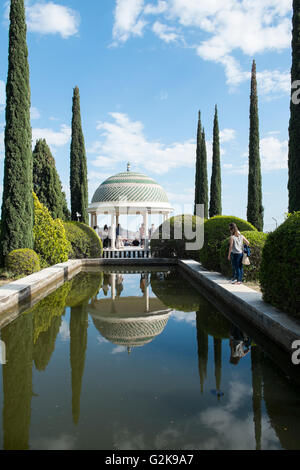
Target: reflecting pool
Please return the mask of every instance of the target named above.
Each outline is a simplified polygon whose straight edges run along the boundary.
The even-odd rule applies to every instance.
[[[277,363],[282,362],[267,351],[252,331],[230,321],[192,287],[191,283],[179,271],[159,268],[123,271],[120,267],[81,273],[23,313],[0,331],[0,370],[2,377],[0,388],[0,445],[2,449],[101,449],[110,450],[273,449],[300,449],[300,388]]]

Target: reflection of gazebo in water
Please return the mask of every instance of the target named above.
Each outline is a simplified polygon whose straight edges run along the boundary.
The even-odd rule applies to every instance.
[[[173,310],[168,308],[158,299],[149,297],[149,286],[147,286],[147,278],[141,278],[141,287],[144,280],[144,297],[133,296],[127,297],[116,297],[115,279],[116,275],[112,274],[111,298],[94,299],[88,306],[88,311],[92,317],[94,325],[102,336],[116,345],[127,347],[128,353],[130,353],[133,347],[141,347],[150,342],[162,333]]]
[[[145,239],[148,240],[149,220],[149,215],[161,215],[163,219],[162,222],[168,219],[172,210],[166,194],[163,188],[153,179],[143,174],[130,171],[130,164],[128,163],[127,168],[127,172],[120,173],[105,180],[98,188],[95,193],[89,206],[88,211],[91,215],[91,227],[98,226],[97,220],[99,214],[111,216],[110,226],[112,227],[112,246],[114,249],[116,228],[118,226],[120,216],[125,215],[135,216],[140,215],[143,217],[143,221],[145,232]]]

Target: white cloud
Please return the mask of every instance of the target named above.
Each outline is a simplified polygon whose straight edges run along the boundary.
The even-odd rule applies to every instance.
[[[173,28],[161,23],[158,21],[156,21],[153,26],[152,28],[155,34],[166,43],[177,41],[179,37],[178,35]]]
[[[236,131],[233,129],[222,129],[224,130],[220,131],[220,142],[225,143],[229,142],[233,140],[235,140],[236,136]]]
[[[97,128],[102,133],[102,141],[94,143],[92,148],[101,154],[101,157],[96,159],[92,162],[94,166],[101,167],[101,162],[106,162],[108,158],[113,166],[120,162],[130,161],[134,166],[143,166],[146,170],[157,173],[166,173],[171,169],[185,166],[189,167],[193,167],[195,163],[196,147],[195,139],[188,140],[184,142],[176,142],[169,145],[165,145],[158,141],[148,141],[144,134],[143,124],[138,121],[131,121],[127,115],[122,113],[109,113],[115,122],[99,122]]]
[[[31,118],[32,120],[36,120],[40,118],[41,116],[39,110],[35,107],[31,107],[30,112]]]
[[[144,0],[116,0],[115,21],[113,29],[113,37],[115,41],[126,42],[131,35],[136,36],[141,36],[146,22],[138,18],[142,12],[144,5]]]
[[[281,141],[277,138],[273,136],[271,136],[261,139],[260,144],[261,157],[262,169],[264,172],[268,172],[276,170],[283,170],[288,168],[288,140]]]
[[[159,14],[165,12],[168,8],[168,6],[167,1],[159,0],[157,4],[158,5],[148,4],[146,5],[144,10],[144,14]]]
[[[32,5],[28,5],[26,9],[28,31],[35,32],[42,34],[60,34],[65,39],[76,34],[78,31],[80,20],[79,13],[65,6],[56,4],[52,2],[46,3],[36,3]]]
[[[276,137],[277,132],[270,132],[268,136],[260,140],[260,145],[261,167],[263,173],[279,170],[286,170],[288,167],[288,140],[280,141],[280,139]],[[237,165],[231,163],[227,163],[223,165],[224,170],[227,170],[234,174],[240,174],[244,175],[248,174],[248,162]],[[245,155],[248,160],[248,154],[245,154]]]
[[[145,4],[143,0],[117,0],[114,29],[114,39],[124,42],[132,35],[141,35],[145,24],[144,17],[153,22],[152,27],[153,32],[165,42],[174,42],[179,37],[176,32],[179,26],[185,35],[185,45],[190,32],[200,31],[203,39],[199,44],[191,44],[202,59],[216,62],[224,66],[227,83],[230,87],[235,87],[241,83],[250,79],[250,70],[244,71],[235,55],[238,51],[249,57],[266,52],[281,51],[290,46],[291,38],[291,22],[292,0],[225,0],[169,0],[161,1]],[[261,94],[267,94],[273,97],[290,91],[290,79],[289,72],[276,70],[272,71],[265,70],[257,74],[258,81]],[[160,15],[159,20],[155,19],[155,15]]]
[[[32,133],[33,147],[37,141],[35,140],[42,139],[46,139],[48,146],[58,147],[66,145],[70,141],[71,137],[71,128],[66,125],[62,125],[60,131],[54,131],[53,129],[45,128],[32,128]]]

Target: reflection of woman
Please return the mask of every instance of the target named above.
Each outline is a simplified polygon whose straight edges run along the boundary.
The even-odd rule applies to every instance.
[[[239,363],[240,359],[246,356],[250,351],[251,339],[244,334],[237,326],[233,326],[231,331],[230,342],[231,353],[230,362],[231,364],[236,365]]]

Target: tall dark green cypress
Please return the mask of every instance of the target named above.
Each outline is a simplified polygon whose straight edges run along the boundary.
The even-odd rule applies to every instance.
[[[82,129],[79,88],[75,87],[73,95],[72,120],[72,133],[70,163],[70,180],[71,202],[71,220],[78,221],[76,213],[82,214],[81,215],[80,221],[87,224],[89,223],[89,219],[87,210],[88,208],[88,193],[87,170],[87,163],[84,139]]]
[[[290,110],[291,114],[289,128],[289,180],[288,184],[289,194],[289,212],[300,211],[300,104],[298,104],[291,99]],[[300,0],[293,0],[293,28],[292,51],[292,65],[291,76],[292,84],[296,81],[300,80]],[[295,91],[292,87],[292,96]]]
[[[10,15],[8,73],[6,88],[6,114],[4,175],[1,223],[0,263],[4,263],[5,256],[13,250],[23,248],[33,248],[33,209],[32,186],[32,153],[31,144],[32,134],[30,120],[30,105],[31,99],[29,77],[28,50],[26,40],[26,30],[24,0],[11,0]]]
[[[36,143],[33,153],[33,189],[37,196],[40,202],[46,206],[54,219],[59,218],[63,220],[67,220],[70,218],[65,195],[62,189],[62,185],[55,165],[55,161],[45,139],[39,139]]]
[[[259,231],[263,231],[264,221],[264,210],[262,204],[262,182],[261,171],[260,152],[259,129],[258,102],[257,90],[256,67],[255,61],[253,61],[251,84],[250,109],[250,128],[249,151],[249,165],[248,188],[248,197],[247,220],[255,226]]]
[[[204,218],[207,219],[208,217],[208,203],[209,205],[208,196],[208,182],[207,159],[207,154],[206,143],[205,132],[202,128],[201,149],[200,151],[199,168],[198,195],[198,203],[204,205]]]
[[[218,119],[218,111],[216,105],[215,110],[214,124],[213,137],[213,150],[212,173],[211,179],[210,200],[210,205],[209,214],[210,218],[217,216],[222,214],[222,194],[221,171],[220,146],[219,126]]]
[[[201,113],[199,110],[198,119],[197,139],[196,158],[196,162],[195,183],[195,194],[194,211],[194,215],[198,215],[196,213],[196,208],[199,203],[199,190],[198,192],[199,184],[199,172],[200,158],[201,152],[202,134]]]

